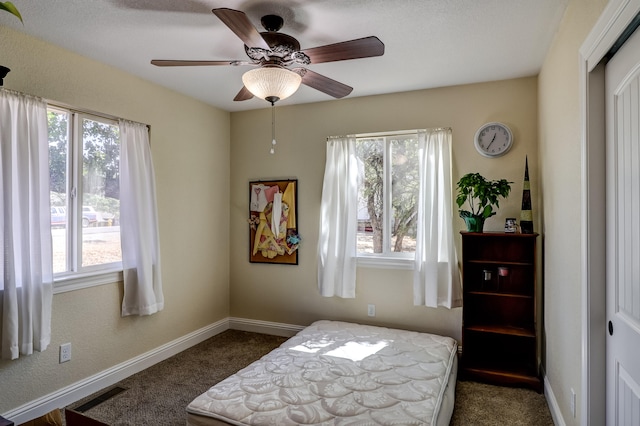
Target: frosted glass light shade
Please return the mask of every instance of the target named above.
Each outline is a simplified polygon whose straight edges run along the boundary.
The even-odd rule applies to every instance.
[[[294,72],[278,66],[262,67],[251,70],[247,72],[242,76],[242,80],[245,87],[255,96],[262,99],[266,99],[269,97],[276,97],[280,100],[287,98],[297,91],[301,83],[301,76]]]

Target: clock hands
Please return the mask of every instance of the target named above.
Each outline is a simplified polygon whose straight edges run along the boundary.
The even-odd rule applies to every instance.
[[[489,148],[491,145],[495,140],[496,139],[497,133],[494,133],[494,135],[491,141],[487,146],[486,149],[490,149]]]

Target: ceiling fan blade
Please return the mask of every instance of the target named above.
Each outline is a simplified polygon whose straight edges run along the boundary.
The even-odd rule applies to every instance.
[[[303,72],[302,83],[308,86],[325,93],[335,98],[341,98],[351,93],[354,88],[307,69]]]
[[[254,96],[244,85],[233,100],[236,101],[241,101],[248,100],[254,97]]]
[[[313,48],[303,50],[303,52],[310,57],[312,64],[318,63],[338,61],[379,56],[383,56],[385,47],[383,43],[375,36],[362,38]]]
[[[252,64],[246,61],[226,60],[211,61],[207,60],[151,60],[151,64],[162,67],[173,66],[208,66],[231,65],[247,65]]]
[[[265,41],[260,34],[252,24],[244,12],[239,11],[227,8],[218,8],[211,11],[228,27],[249,47],[258,47],[266,50],[270,50],[270,46]]]

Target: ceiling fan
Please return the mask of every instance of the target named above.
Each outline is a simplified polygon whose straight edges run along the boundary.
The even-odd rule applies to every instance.
[[[301,83],[336,98],[341,98],[351,93],[352,87],[312,71],[304,66],[312,64],[380,56],[384,54],[384,45],[377,37],[373,36],[302,50],[298,41],[291,36],[278,32],[285,22],[279,15],[266,15],[261,18],[261,23],[267,32],[258,32],[244,12],[226,8],[218,8],[211,11],[244,42],[246,54],[250,60],[152,60],[151,64],[162,67],[171,66],[213,66],[224,65],[239,66],[243,65],[256,67],[242,76],[244,85],[233,101],[242,101],[250,99],[255,96],[263,98],[272,104],[293,94]]]

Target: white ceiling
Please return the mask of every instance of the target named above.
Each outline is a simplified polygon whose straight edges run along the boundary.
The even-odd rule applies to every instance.
[[[266,14],[280,14],[286,21],[281,31],[298,39],[303,49],[374,35],[385,44],[385,55],[380,57],[311,65],[310,69],[355,88],[349,97],[355,97],[537,75],[569,0],[203,0],[12,0],[23,16],[24,25],[9,14],[0,14],[0,24],[29,34],[82,55],[107,64],[228,111],[236,111],[269,107],[268,102],[257,99],[234,103],[233,98],[242,86],[241,74],[251,68],[226,66],[162,68],[150,65],[150,59],[246,60],[243,44],[210,10],[223,7],[244,11],[261,32],[260,17]],[[330,96],[303,85],[293,96],[278,103],[285,105],[331,100]]]

